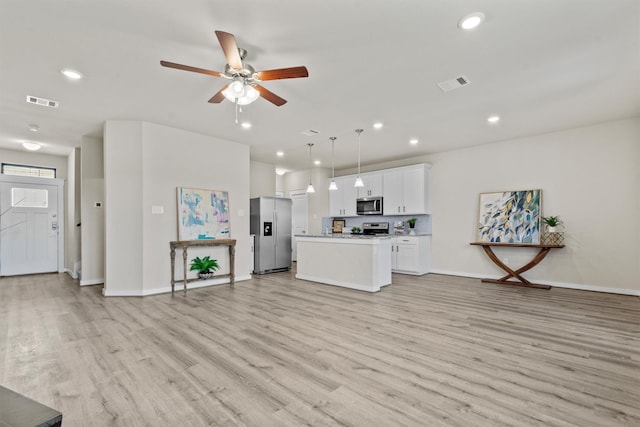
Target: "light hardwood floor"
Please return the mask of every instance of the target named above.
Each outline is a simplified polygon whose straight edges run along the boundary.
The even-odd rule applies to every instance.
[[[63,426],[195,426],[208,425],[237,426],[640,426],[640,298],[554,288],[549,291],[485,284],[478,280],[438,275],[415,276],[393,275],[393,285],[373,294],[295,280],[292,273],[276,273],[237,283],[234,289],[226,285],[140,298],[103,298],[100,286],[81,288],[64,274],[0,278],[0,384],[63,412]]]

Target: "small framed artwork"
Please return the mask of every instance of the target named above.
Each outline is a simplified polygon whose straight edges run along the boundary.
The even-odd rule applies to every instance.
[[[346,226],[346,220],[333,220],[332,227],[332,232],[335,233],[342,233],[343,228],[347,227]]]
[[[540,244],[541,200],[541,189],[509,191],[480,194],[478,228],[478,242],[525,244]]]

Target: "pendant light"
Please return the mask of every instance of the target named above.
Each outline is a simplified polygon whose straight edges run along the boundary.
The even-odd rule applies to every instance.
[[[361,150],[360,149],[361,144],[360,143],[360,136],[363,131],[363,129],[356,129],[355,131],[358,135],[358,175],[354,185],[354,187],[364,187],[364,184],[360,176],[360,159],[361,155],[360,154]]]
[[[308,193],[315,193],[315,190],[312,184],[311,178],[312,170],[312,149],[313,143],[308,143],[309,149],[309,184],[306,191]]]
[[[332,144],[332,178],[330,182],[329,189],[331,191],[338,190],[337,184],[336,184],[335,179],[335,175],[334,154],[334,148],[335,140],[338,138],[334,136],[329,138],[331,140]]]

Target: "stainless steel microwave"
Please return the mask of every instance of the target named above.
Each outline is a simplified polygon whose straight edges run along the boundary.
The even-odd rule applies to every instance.
[[[383,211],[383,197],[368,197],[366,198],[358,198],[356,202],[357,204],[357,209],[356,211],[358,215],[382,215]]]

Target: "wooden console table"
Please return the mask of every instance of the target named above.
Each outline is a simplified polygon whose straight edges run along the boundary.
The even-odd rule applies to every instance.
[[[235,251],[236,239],[212,239],[210,240],[197,240],[175,241],[169,242],[170,246],[171,266],[171,283],[172,293],[174,292],[175,284],[175,254],[176,248],[183,250],[183,259],[184,275],[183,279],[184,289],[185,294],[187,290],[187,282],[198,280],[200,279],[187,279],[187,265],[188,253],[187,248],[192,247],[203,247],[228,246],[229,254],[230,273],[228,274],[215,276],[215,278],[230,278],[230,285],[233,286],[235,276],[234,272],[235,260]]]
[[[472,242],[471,245],[482,246],[486,254],[494,263],[508,274],[498,279],[490,279],[486,278],[481,280],[483,282],[510,285],[521,286],[545,289],[550,289],[552,286],[532,283],[521,275],[524,272],[529,270],[540,263],[546,256],[551,249],[564,247],[564,245],[524,244],[501,243],[483,242]],[[517,247],[540,248],[538,254],[528,263],[516,270],[511,269],[498,258],[493,251],[491,247]],[[507,280],[511,278],[517,279],[517,281]]]

